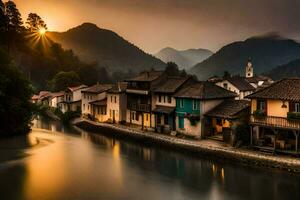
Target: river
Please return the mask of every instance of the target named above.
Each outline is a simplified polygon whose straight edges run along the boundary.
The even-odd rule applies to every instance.
[[[104,136],[100,134],[91,133],[72,127],[66,127],[57,122],[53,122],[45,120],[37,120],[34,124],[35,128],[50,130],[46,131],[35,129],[26,137],[19,137],[2,140],[0,144],[0,199],[7,200],[14,199],[19,200],[91,200],[95,199],[112,200],[116,199],[137,200],[200,199],[224,200],[233,199],[241,200],[280,199],[300,199],[300,176],[273,170],[244,167],[224,162],[218,162],[152,146],[145,146]]]

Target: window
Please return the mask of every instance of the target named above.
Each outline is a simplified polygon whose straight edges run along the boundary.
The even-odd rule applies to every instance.
[[[295,103],[295,112],[300,112],[300,103]]]
[[[117,98],[118,97],[114,96],[114,102],[117,103]]]
[[[113,102],[113,97],[111,96],[110,95],[111,103]]]
[[[160,103],[161,101],[161,95],[159,93],[158,100]]]
[[[259,102],[258,100],[258,105],[257,109],[260,110],[266,110],[266,102],[261,100]]]
[[[197,100],[193,100],[193,110],[197,110],[198,108],[198,104]]]
[[[226,83],[224,83],[223,86],[226,90],[228,88],[228,84]]]
[[[168,96],[168,103],[171,103],[172,101],[171,96]]]
[[[183,99],[180,99],[179,102],[180,106],[179,104],[180,108],[182,108],[184,107],[184,104]]]
[[[83,110],[85,110],[85,104],[83,104]]]
[[[165,103],[166,102],[165,95],[163,96],[164,102]]]
[[[88,110],[90,110],[90,106],[88,104]]]

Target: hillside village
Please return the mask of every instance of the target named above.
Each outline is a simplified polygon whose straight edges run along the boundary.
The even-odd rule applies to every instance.
[[[66,90],[53,93],[44,90],[31,98],[34,103],[45,105],[59,110],[63,113],[76,112],[80,114],[81,118],[99,123],[120,124],[130,127],[134,127],[138,130],[147,131],[189,139],[200,140],[214,140],[223,142],[228,145],[237,147],[244,146],[249,146],[254,149],[266,152],[299,155],[300,108],[300,99],[299,95],[300,78],[289,78],[274,82],[271,78],[255,74],[255,67],[249,59],[245,67],[245,76],[235,76],[213,77],[205,81],[198,81],[195,77],[185,74],[172,75],[164,71],[151,70],[142,72],[138,75],[114,84],[96,84],[91,86],[81,85],[70,87]]]

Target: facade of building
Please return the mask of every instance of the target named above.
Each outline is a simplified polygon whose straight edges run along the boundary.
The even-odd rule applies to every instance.
[[[155,124],[155,119],[153,114],[152,116],[152,108],[154,104],[152,96],[152,90],[166,77],[162,71],[156,71],[152,70],[150,71],[142,72],[137,76],[133,78],[126,80],[127,84],[126,94],[127,96],[127,103],[126,122],[128,123],[142,126],[142,130],[145,127],[150,128],[154,128]]]
[[[50,99],[49,106],[56,108],[62,109],[60,107],[61,104],[60,103],[64,101],[64,91],[60,91],[62,92],[51,93],[51,97]]]
[[[248,96],[247,98],[251,99],[251,115],[250,119],[251,131],[251,142],[253,146],[266,151],[272,151],[296,154],[300,153],[298,149],[299,145],[300,119],[300,78],[288,78],[274,83],[268,87],[260,90]]]
[[[248,124],[250,111],[250,102],[246,100],[226,100],[205,114],[205,135],[207,138],[216,139],[227,143],[233,146],[237,140],[237,136],[238,128],[242,126],[244,127]]]
[[[154,114],[155,118],[155,129],[159,132],[163,132],[168,133],[171,131],[175,131],[176,129],[176,113],[175,115],[176,101],[174,95],[183,85],[188,83],[188,82],[193,79],[189,76],[186,76],[182,77],[168,77],[164,79],[162,83],[158,85],[158,87],[153,90],[152,102],[154,102],[152,112]]]
[[[68,111],[81,111],[81,91],[88,87],[85,85],[78,85],[80,86],[72,87],[67,88],[67,89],[64,94],[64,100],[57,105],[62,109],[60,110],[64,113]]]
[[[177,132],[199,138],[204,138],[204,115],[211,110],[224,101],[224,100],[233,99],[236,97],[236,93],[232,92],[208,82],[194,82],[196,83],[187,84],[182,88],[175,94],[176,102],[176,128]]]
[[[126,116],[127,100],[126,93],[127,83],[121,82],[120,82],[116,84],[107,92],[107,112],[109,120],[112,123],[122,123],[126,122]]]

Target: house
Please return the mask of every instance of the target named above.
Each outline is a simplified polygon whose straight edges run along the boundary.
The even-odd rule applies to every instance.
[[[126,80],[127,84],[126,94],[127,96],[127,101],[126,122],[128,123],[142,126],[142,130],[145,127],[150,128],[154,128],[155,123],[154,115],[152,115],[152,109],[154,102],[152,102],[152,91],[166,76],[163,71],[158,71],[152,70],[150,71],[141,72],[138,76]]]
[[[205,114],[205,136],[209,138],[214,139],[220,140],[232,145],[236,144],[237,136],[237,131],[239,131],[239,127],[243,126],[244,128],[248,124],[250,111],[250,102],[246,100],[226,100]]]
[[[68,111],[81,111],[81,91],[88,87],[85,85],[78,85],[80,86],[72,87],[68,87],[65,92],[64,95],[64,100],[57,105],[62,109],[60,110],[64,113]]]
[[[109,120],[110,121],[113,123],[127,122],[126,121],[126,116],[127,100],[126,93],[127,83],[123,82],[118,82],[120,83],[115,84],[112,88],[107,91],[107,109]]]
[[[153,91],[152,102],[153,102],[153,106],[152,113],[154,114],[155,118],[155,125],[154,123],[155,129],[159,132],[164,132],[168,133],[173,130],[176,130],[176,121],[175,123],[176,116],[175,112],[176,104],[176,100],[174,96],[175,93],[185,84],[193,78],[189,76],[185,76],[183,77],[168,77],[163,80],[162,81]]]
[[[182,88],[175,94],[176,102],[176,128],[177,132],[188,135],[198,138],[204,138],[204,115],[211,110],[224,101],[224,100],[233,99],[238,95],[236,93],[229,91],[210,82],[200,82],[198,81],[193,83],[187,84]]]
[[[267,151],[286,153],[298,154],[300,153],[298,149],[299,145],[300,119],[300,78],[287,78],[274,83],[268,87],[262,89],[246,97],[251,99],[251,115],[250,119],[251,131],[251,144],[255,147],[262,150]]]
[[[60,103],[64,101],[64,91],[60,91],[62,92],[51,93],[51,95],[49,105],[50,106],[52,107],[61,109],[60,106],[61,104]]]
[[[232,91],[238,94],[238,95],[235,100],[242,100],[247,96],[256,91],[262,88],[269,86],[274,81],[270,78],[265,76],[259,75],[254,75],[254,69],[251,60],[249,59],[245,68],[245,76],[239,76],[241,75],[224,77],[221,79],[217,79],[216,77],[212,78],[210,78],[210,81],[221,87],[222,87],[230,91]]]
[[[108,84],[100,84],[98,83],[94,85],[86,88],[81,91],[81,100],[82,98],[81,105],[82,109],[81,110],[83,116],[100,115],[106,115],[106,103],[104,106],[103,103],[99,104],[99,102],[107,98],[107,91],[112,88],[112,85]],[[102,118],[103,117],[99,117],[102,119],[99,121],[103,121]],[[98,110],[98,107],[101,107],[100,110]],[[105,111],[105,112],[103,111],[104,109]],[[103,112],[100,111],[102,110]]]
[[[41,104],[46,105],[48,106],[50,101],[51,96],[51,92],[49,91],[40,91],[38,95],[33,95],[31,99],[33,103],[37,103]]]
[[[234,77],[229,77],[225,78],[221,81],[217,82],[216,85],[217,85],[224,88],[225,89],[236,93],[239,95],[235,98],[238,100],[240,100],[244,99],[244,97],[252,93],[257,89],[251,85],[244,77],[238,76],[232,76]]]

